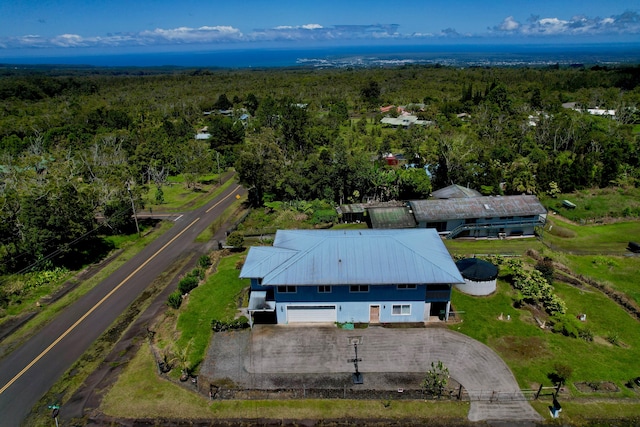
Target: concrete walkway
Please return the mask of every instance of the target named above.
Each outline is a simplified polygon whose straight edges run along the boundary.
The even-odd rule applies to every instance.
[[[308,385],[310,377],[347,378],[354,370],[353,363],[348,361],[354,357],[354,339],[358,342],[359,371],[364,374],[366,389],[380,389],[397,390],[399,384],[390,379],[395,374],[403,380],[406,388],[416,387],[434,362],[442,361],[449,370],[451,377],[463,386],[468,393],[471,401],[468,417],[470,421],[492,420],[501,421],[539,421],[543,419],[522,396],[518,385],[511,371],[498,355],[485,345],[461,334],[439,327],[399,329],[395,328],[371,327],[364,329],[344,330],[331,325],[321,326],[315,325],[256,325],[253,330],[215,335],[200,375],[210,378],[230,378],[238,385],[249,388],[266,389],[286,386],[286,381],[304,377]],[[415,381],[411,385],[405,381]]]

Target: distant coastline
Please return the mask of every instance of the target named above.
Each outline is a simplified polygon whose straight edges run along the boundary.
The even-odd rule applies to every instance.
[[[347,68],[416,65],[436,65],[461,67],[478,66],[507,66],[590,65],[640,64],[640,43],[618,43],[616,44],[498,45],[477,44],[443,45],[351,46],[331,47],[327,46],[289,49],[279,48],[140,53],[118,53],[50,56],[28,56],[0,57],[0,64],[7,66],[63,65],[70,66],[114,67],[167,67],[239,69],[295,67],[318,68]]]

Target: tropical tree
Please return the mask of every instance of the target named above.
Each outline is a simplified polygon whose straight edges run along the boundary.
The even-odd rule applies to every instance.
[[[437,397],[442,397],[448,383],[449,375],[449,369],[440,361],[431,363],[431,369],[427,371],[425,379],[423,381],[422,386],[425,393]]]

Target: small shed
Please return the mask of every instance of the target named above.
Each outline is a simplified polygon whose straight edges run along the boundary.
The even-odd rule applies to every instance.
[[[336,208],[336,210],[342,222],[347,223],[358,223],[365,222],[366,219],[365,204],[359,203],[353,204],[341,205]]]
[[[456,262],[456,265],[462,276],[465,282],[464,284],[457,284],[455,285],[460,291],[470,295],[479,296],[489,295],[495,291],[497,284],[498,269],[493,263],[476,258],[466,258]]]
[[[375,229],[393,229],[416,228],[416,223],[411,210],[405,206],[377,206],[375,207],[367,207],[367,217],[366,217],[369,227]]]

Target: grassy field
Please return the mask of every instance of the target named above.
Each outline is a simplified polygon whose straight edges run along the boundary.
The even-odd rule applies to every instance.
[[[603,222],[613,219],[638,219],[640,215],[640,188],[610,187],[612,188],[579,190],[572,193],[559,194],[554,198],[542,197],[540,202],[551,212],[557,212],[573,221],[583,224]],[[566,199],[575,204],[576,209],[568,209],[562,206],[562,201]]]
[[[495,350],[511,368],[522,389],[535,389],[541,384],[548,386],[553,385],[549,377],[555,370],[555,365],[559,363],[572,367],[572,373],[568,386],[571,394],[577,396],[582,394],[572,385],[576,382],[613,381],[621,391],[609,397],[638,397],[637,392],[623,385],[632,378],[639,375],[632,368],[640,357],[640,336],[637,332],[639,322],[632,318],[615,303],[598,291],[585,291],[560,283],[555,284],[555,292],[568,304],[568,314],[574,316],[583,313],[587,314],[585,325],[594,333],[594,341],[590,342],[540,329],[531,311],[513,308],[514,292],[509,285],[501,281],[497,293],[487,297],[472,297],[456,291],[451,301],[456,311],[463,311],[463,322],[449,327],[484,343]],[[619,338],[616,346],[606,339],[614,334]]]

